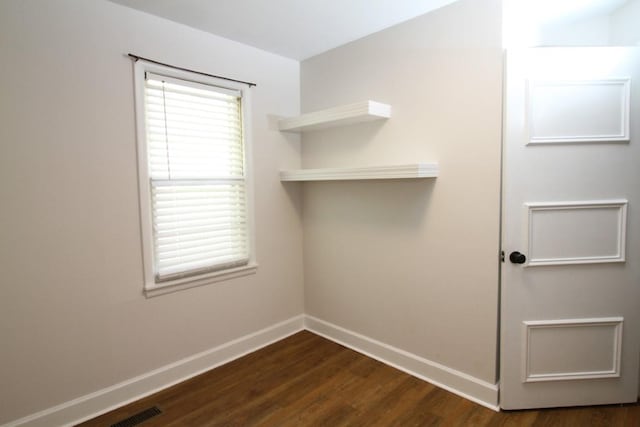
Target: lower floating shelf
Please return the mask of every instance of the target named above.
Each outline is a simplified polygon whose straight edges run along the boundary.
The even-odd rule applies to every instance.
[[[415,164],[397,165],[368,167],[346,168],[300,169],[302,170],[284,170],[280,171],[280,181],[322,181],[345,180],[367,180],[390,179],[407,179],[434,178],[438,176],[439,169],[437,163],[416,163]]]

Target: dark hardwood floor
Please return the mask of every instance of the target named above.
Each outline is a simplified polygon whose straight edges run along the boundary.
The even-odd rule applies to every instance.
[[[311,333],[305,331],[189,380],[81,424],[81,426],[109,426],[153,406],[157,406],[163,412],[143,422],[142,426],[404,426],[640,426],[640,408],[638,404],[528,411],[495,412]]]

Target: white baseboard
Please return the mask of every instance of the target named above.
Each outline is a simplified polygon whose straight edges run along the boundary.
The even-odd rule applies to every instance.
[[[305,315],[305,329],[403,371],[411,375],[424,380],[437,386],[495,411],[499,411],[498,400],[498,385],[487,382],[440,364],[423,358],[413,354],[340,327],[308,315]]]
[[[304,325],[304,316],[300,315],[216,347],[183,359],[139,376],[56,406],[5,424],[0,427],[36,427],[69,426],[87,420],[176,384],[250,353],[302,330]]]

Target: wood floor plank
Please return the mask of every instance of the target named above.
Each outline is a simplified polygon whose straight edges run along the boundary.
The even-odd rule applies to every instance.
[[[279,406],[278,409],[263,420],[266,425],[284,425],[291,417],[291,413],[310,413],[327,404],[332,398],[334,401],[338,391],[361,379],[348,371],[348,369],[340,375],[335,375],[322,383],[295,398],[291,400],[289,404]]]
[[[341,371],[341,367],[347,366],[359,356],[354,352],[344,349],[340,349],[335,354],[326,358],[319,363],[304,372],[299,372],[289,381],[283,381],[279,378],[265,386],[262,392],[253,396],[252,400],[237,408],[228,412],[220,421],[224,423],[238,420],[244,425],[252,425],[279,406],[287,407],[291,405],[301,397],[307,394],[317,392],[320,387]],[[205,416],[207,412],[205,407]]]
[[[163,413],[142,423],[142,427],[260,426],[264,427],[313,426],[368,426],[485,426],[544,427],[567,426],[640,426],[640,404],[537,410],[495,412],[309,332],[303,331],[248,355],[162,391],[83,423],[81,427],[109,426],[150,407],[157,406]]]
[[[229,389],[224,378],[219,381],[214,381],[202,387],[204,392],[196,402],[181,402],[180,409],[184,414],[172,420],[176,426],[185,425],[203,425],[204,421],[223,423],[239,408],[248,411],[253,406],[261,403],[260,399],[274,388],[279,386],[291,384],[297,382],[308,373],[310,366],[316,368],[323,365],[333,357],[337,357],[336,352],[340,347],[328,341],[316,343],[309,343],[294,354],[288,354],[289,363],[279,357],[271,358],[277,363],[271,363],[266,369],[259,367],[263,362],[253,362],[251,366],[255,368],[237,366],[234,372],[228,374],[232,379],[232,385]],[[221,381],[224,387],[217,387]],[[188,411],[182,410],[186,406]]]
[[[382,395],[380,399],[360,411],[360,417],[351,425],[356,426],[387,426],[392,425],[398,421],[403,415],[412,411],[416,401],[419,401],[433,389],[424,386],[424,382],[414,377],[408,376],[388,393]]]
[[[523,427],[532,426],[539,414],[537,411],[502,411],[494,414],[487,425],[490,427]]]

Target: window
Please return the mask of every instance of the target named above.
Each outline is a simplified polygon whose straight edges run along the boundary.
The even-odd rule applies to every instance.
[[[145,290],[148,294],[161,293],[178,288],[195,286],[255,272],[252,230],[251,188],[249,176],[247,121],[248,85],[209,77],[138,60],[135,65],[140,197],[145,274]]]

